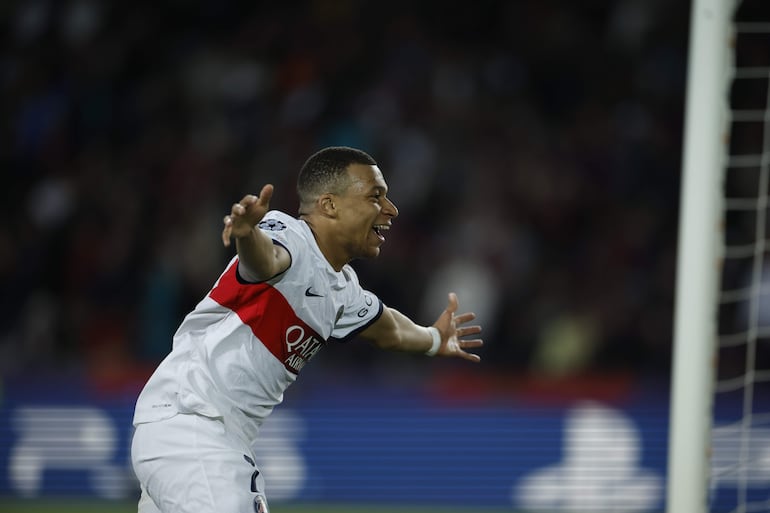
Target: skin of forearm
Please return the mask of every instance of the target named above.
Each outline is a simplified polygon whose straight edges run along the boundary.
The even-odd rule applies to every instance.
[[[390,329],[380,337],[377,342],[379,348],[397,351],[424,353],[431,347],[432,338],[427,328],[423,326],[418,325],[406,316],[395,309],[387,308],[387,310],[382,314],[392,316],[392,323],[390,323]]]
[[[247,236],[235,238],[239,260],[253,273],[261,279],[268,279],[274,276],[278,273],[275,253],[275,247],[271,239],[260,230],[253,227]]]

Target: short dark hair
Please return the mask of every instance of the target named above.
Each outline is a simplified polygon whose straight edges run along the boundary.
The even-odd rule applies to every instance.
[[[349,178],[345,170],[352,164],[377,165],[376,161],[367,153],[358,149],[342,146],[323,148],[310,156],[300,170],[297,182],[297,192],[299,197],[301,210],[313,202],[322,194],[329,192],[338,194],[344,191],[349,185]]]

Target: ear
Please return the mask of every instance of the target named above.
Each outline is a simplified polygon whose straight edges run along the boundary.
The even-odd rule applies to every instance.
[[[337,209],[335,204],[333,195],[329,193],[326,193],[318,197],[317,203],[320,209],[323,214],[329,217],[337,217],[338,213]]]

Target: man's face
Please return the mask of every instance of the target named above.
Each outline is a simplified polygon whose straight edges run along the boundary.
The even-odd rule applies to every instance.
[[[337,239],[350,260],[357,258],[371,258],[379,255],[380,247],[385,240],[385,233],[390,228],[391,220],[398,215],[398,208],[385,196],[388,189],[381,172],[377,166],[358,164],[352,164],[347,171],[352,183],[343,193],[334,197],[339,213],[339,230]]]

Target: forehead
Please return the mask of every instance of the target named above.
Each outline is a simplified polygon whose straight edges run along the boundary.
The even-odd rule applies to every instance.
[[[363,164],[353,164],[348,167],[348,173],[351,179],[350,190],[370,190],[374,188],[381,188],[387,190],[387,185],[381,172],[378,166],[367,165]]]

